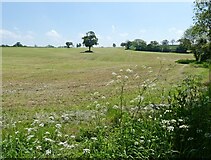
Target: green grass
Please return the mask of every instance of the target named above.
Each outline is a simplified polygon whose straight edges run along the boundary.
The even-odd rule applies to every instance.
[[[40,129],[36,136],[41,140],[44,132],[48,131],[52,134],[50,138],[60,140],[55,131],[55,124],[62,124],[61,132],[69,136],[73,134],[76,135],[80,133],[80,128],[87,129],[95,128],[99,124],[109,124],[115,122],[115,110],[108,109],[115,105],[119,106],[121,97],[121,84],[115,84],[107,85],[112,79],[117,80],[117,76],[112,75],[112,71],[121,76],[127,84],[124,89],[124,98],[122,102],[125,107],[135,107],[129,102],[136,97],[138,93],[138,86],[149,82],[157,77],[155,90],[146,91],[144,100],[148,103],[153,102],[160,102],[160,95],[163,90],[164,97],[172,87],[189,74],[202,76],[203,82],[208,81],[208,68],[197,68],[192,65],[174,63],[181,59],[194,59],[193,54],[158,53],[148,52],[126,51],[122,48],[93,48],[94,54],[81,53],[87,49],[81,48],[73,48],[69,49],[65,48],[2,48],[3,72],[3,86],[2,106],[3,114],[2,118],[3,128],[3,140],[9,134],[13,135],[17,128],[21,133],[27,134],[25,128],[30,128],[35,120],[39,120],[39,124],[43,123],[44,127]],[[23,140],[25,144],[30,144],[29,148],[34,146],[22,137],[17,137]],[[49,119],[50,115],[54,117],[54,122],[51,124]],[[16,152],[6,153],[17,157]],[[134,70],[131,73],[126,71],[128,69]],[[78,150],[82,150],[84,143]],[[47,144],[43,144],[45,147],[50,146]],[[29,158],[31,154],[25,156]],[[97,115],[102,112],[102,115]]]

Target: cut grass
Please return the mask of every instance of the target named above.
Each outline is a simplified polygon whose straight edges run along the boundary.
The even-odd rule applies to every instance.
[[[68,110],[87,110],[86,106],[93,102],[91,94],[97,91],[102,95],[105,95],[108,100],[114,103],[117,101],[115,97],[116,92],[114,85],[106,86],[113,78],[111,73],[115,71],[118,75],[120,69],[125,70],[129,68],[131,69],[140,76],[140,81],[136,80],[127,87],[131,88],[127,91],[129,98],[135,88],[137,88],[137,84],[147,79],[153,79],[158,73],[161,68],[158,85],[165,86],[166,90],[173,84],[188,74],[195,74],[202,75],[205,82],[208,76],[208,70],[204,68],[195,68],[192,66],[174,63],[180,59],[193,59],[193,54],[184,54],[148,52],[127,51],[122,48],[94,48],[92,54],[82,53],[85,49],[83,48],[59,48],[2,48],[3,58],[3,97],[2,101],[3,107],[3,113],[9,117],[13,117],[14,120],[23,119],[31,119],[35,113],[44,112],[56,112]]]

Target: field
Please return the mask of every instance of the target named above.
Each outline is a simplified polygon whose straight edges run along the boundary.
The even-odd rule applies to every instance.
[[[154,97],[147,96],[144,98],[152,101],[158,99],[160,95],[160,91],[164,89],[164,94],[188,75],[198,75],[202,76],[202,82],[208,82],[208,69],[194,66],[189,64],[179,64],[174,61],[181,59],[194,59],[193,54],[160,53],[131,51],[120,48],[94,48],[92,54],[84,53],[85,48],[2,48],[2,59],[3,63],[2,70],[3,93],[2,100],[2,114],[3,140],[7,134],[14,132],[14,125],[21,131],[30,126],[35,120],[39,120],[44,127],[43,132],[53,129],[47,125],[51,116],[55,119],[55,123],[62,121],[62,133],[69,135],[76,135],[81,128],[91,128],[95,126],[92,120],[95,115],[96,106],[104,104],[109,106],[120,105],[120,103],[124,103],[124,106],[129,106],[129,101],[134,98],[140,85],[152,81],[156,83],[156,89],[149,94]],[[124,89],[124,102],[118,101],[121,94],[121,84],[118,90],[119,84],[113,84],[113,80],[123,79],[126,85]],[[107,116],[105,121],[111,121],[113,114]],[[30,155],[25,154],[22,156],[30,157]],[[18,156],[11,152],[11,156]],[[9,152],[6,156],[9,157]]]

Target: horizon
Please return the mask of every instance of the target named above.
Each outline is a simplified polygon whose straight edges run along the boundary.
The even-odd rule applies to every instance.
[[[19,3],[13,2],[8,3],[4,2],[2,5],[2,27],[0,30],[0,35],[3,45],[13,45],[17,42],[21,42],[21,44],[29,46],[43,46],[52,45],[56,47],[61,46],[65,46],[66,41],[71,41],[75,45],[78,43],[82,43],[82,37],[89,31],[94,31],[98,39],[99,45],[94,47],[111,47],[114,42],[118,47],[121,43],[127,41],[127,40],[142,39],[148,43],[154,40],[160,42],[165,39],[170,40],[174,39],[177,40],[182,36],[185,30],[193,24],[193,2],[123,2],[125,3],[117,2],[88,2],[68,2],[51,3],[47,2],[35,2],[27,3],[23,2]]]

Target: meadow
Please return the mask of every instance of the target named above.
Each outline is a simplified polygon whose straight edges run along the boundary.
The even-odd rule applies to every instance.
[[[191,102],[184,100],[180,103],[187,105],[198,106],[202,103],[207,105],[207,95],[201,92],[202,87],[196,86],[199,82],[203,84],[208,81],[208,69],[194,65],[188,64],[179,64],[175,61],[185,59],[194,60],[193,54],[160,53],[133,51],[125,50],[122,48],[94,48],[94,53],[84,53],[85,48],[21,48],[11,47],[9,48],[2,48],[2,81],[3,85],[1,127],[2,127],[2,156],[8,158],[21,157],[42,158],[46,157],[101,158],[139,158],[146,159],[158,157],[167,158],[174,156],[187,154],[184,148],[180,147],[180,151],[174,149],[176,145],[172,144],[177,140],[176,128],[181,128],[188,131],[187,119],[182,119],[181,111],[178,107],[180,94],[201,101]],[[211,137],[210,128],[204,129],[210,121],[208,118],[202,126],[203,130],[199,129],[196,131],[205,137],[206,142],[201,146],[205,147],[202,155],[200,150],[195,151],[190,148],[190,156],[198,155],[208,157],[210,156],[207,151],[210,146],[207,141],[210,142]],[[188,75],[191,77],[198,74],[202,80],[192,78],[186,79]],[[191,107],[191,113],[199,113]],[[185,116],[189,115],[189,111],[184,111]],[[174,99],[168,97],[174,94]],[[171,112],[178,113],[179,117]],[[155,112],[153,107],[158,107]],[[201,111],[207,111],[206,107]],[[175,106],[175,109],[168,106]],[[142,132],[135,133],[135,130]],[[161,149],[156,151],[156,147]],[[180,89],[181,84],[184,88]],[[193,137],[185,137],[190,139]]]

